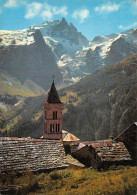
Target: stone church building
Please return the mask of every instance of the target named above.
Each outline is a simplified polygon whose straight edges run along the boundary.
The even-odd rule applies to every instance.
[[[126,137],[130,135],[131,130],[124,132],[124,137],[123,134],[115,140],[104,140],[92,142],[83,142],[73,135],[67,132],[62,130],[63,126],[62,110],[63,106],[60,100],[53,80],[50,90],[48,94],[47,99],[44,103],[44,127],[43,138],[39,139],[23,138],[0,137],[0,172],[12,171],[21,172],[27,169],[33,171],[51,170],[60,168],[64,168],[68,167],[68,164],[73,164],[74,162],[76,166],[81,166],[79,162],[76,159],[85,165],[96,167],[117,164],[124,164],[128,163],[133,160],[130,153],[126,147]],[[135,126],[133,133],[137,131]],[[70,158],[67,161],[67,156]],[[127,148],[130,149],[130,147]]]
[[[64,168],[68,167],[68,163],[67,162],[63,144],[62,139],[62,103],[61,103],[53,81],[51,88],[46,101],[44,104],[44,134],[43,139],[20,138],[6,137],[0,137],[0,172],[5,172],[9,171],[22,172],[25,170],[38,171],[47,171],[55,169]]]
[[[55,89],[54,79],[46,101],[44,104],[44,138],[46,139],[57,140],[62,139],[62,124],[63,126],[62,119],[62,109],[63,105],[60,100],[56,89],[56,87]]]

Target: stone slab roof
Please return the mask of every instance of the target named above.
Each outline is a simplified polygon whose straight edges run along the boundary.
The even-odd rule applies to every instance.
[[[26,169],[33,171],[47,170],[59,168],[64,168],[68,166],[64,150],[63,143],[60,141],[49,140],[39,139],[19,138],[0,137],[0,172],[11,171],[22,172]]]
[[[132,160],[130,155],[127,149],[124,144],[125,143],[120,142],[116,142],[111,140],[104,140],[102,141],[98,141],[89,143],[88,146],[89,146],[93,147],[98,155],[101,159],[103,161],[119,161],[128,160]]]
[[[85,165],[81,163],[76,159],[69,154],[66,156],[67,162],[68,164],[72,165],[83,168],[85,167]]]
[[[92,149],[93,147],[95,151],[102,161],[117,161],[132,160],[131,157],[131,156],[128,151],[124,144],[125,143],[119,142],[118,142],[111,140],[101,140],[99,141],[91,141],[81,142],[78,147],[78,151],[81,150],[83,149],[81,148],[87,147],[87,146]]]

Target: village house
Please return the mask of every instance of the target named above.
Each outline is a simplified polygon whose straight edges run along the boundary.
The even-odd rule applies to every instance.
[[[49,171],[55,169],[64,168],[68,167],[68,164],[73,167],[80,167],[82,168],[86,166],[94,167],[98,168],[105,167],[112,165],[117,165],[121,164],[124,165],[131,164],[133,157],[136,161],[135,155],[137,151],[137,123],[135,123],[129,128],[120,135],[114,140],[91,141],[83,142],[78,138],[70,133],[66,131],[62,130],[63,126],[62,110],[63,106],[60,100],[53,80],[47,99],[44,103],[44,133],[41,139],[22,138],[18,138],[0,137],[0,172],[13,171],[22,172],[27,169],[33,171]]]
[[[46,101],[44,104],[44,134],[43,139],[20,138],[18,138],[0,137],[0,172],[11,171],[22,172],[27,169],[27,170],[36,171],[42,171],[46,170],[47,171],[55,169],[64,168],[68,167],[68,163],[67,162],[63,144],[62,139],[62,103],[61,103],[53,81],[51,88]]]
[[[137,166],[137,122],[134,122],[132,125],[125,130],[118,136],[115,139],[115,141],[119,141],[124,143],[128,150],[131,155],[131,156],[133,160],[133,164],[136,164]]]
[[[131,164],[132,159],[127,149],[124,144],[125,143],[115,141],[113,140],[103,140],[99,141],[93,141],[81,142],[78,147],[78,150],[72,153],[72,155],[82,163],[88,167],[92,167],[100,169],[100,168],[104,168],[113,165],[126,165]]]

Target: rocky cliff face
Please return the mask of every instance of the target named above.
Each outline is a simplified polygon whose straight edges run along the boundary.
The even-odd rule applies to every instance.
[[[109,35],[105,36],[101,36],[95,37],[92,41],[88,41],[81,33],[77,31],[73,24],[69,24],[63,17],[62,20],[49,21],[44,23],[40,25],[33,25],[28,29],[17,31],[0,31],[0,56],[1,60],[0,65],[0,69],[4,69],[14,76],[22,82],[26,80],[31,80],[45,89],[49,88],[49,83],[51,83],[53,73],[55,75],[57,83],[63,85],[69,85],[76,82],[81,78],[90,73],[92,73],[105,65],[113,64],[118,62],[129,56],[137,54],[137,29],[132,29],[128,31],[121,33],[116,33]]]
[[[88,46],[89,42],[81,33],[77,31],[77,30],[72,23],[68,24],[64,17],[62,20],[57,20],[49,22],[43,23],[44,24],[37,26],[33,26],[29,28],[32,29],[40,29],[41,32],[45,40],[50,46],[57,56],[58,57],[62,57],[60,56],[66,53],[71,55],[75,55],[75,52],[83,48],[83,46]],[[59,54],[61,55],[58,55]]]
[[[131,29],[131,30],[121,33],[117,33],[106,36],[101,36],[95,37],[90,43],[89,41],[89,46],[85,46],[81,49],[77,50],[74,55],[66,54],[61,56],[59,60],[58,61],[58,65],[64,77],[63,80],[71,82],[75,82],[80,78],[84,76],[89,73],[92,73],[105,65],[115,64],[115,63],[119,62],[125,58],[129,56],[131,56],[137,54],[137,30],[135,29]]]
[[[62,82],[62,76],[57,66],[55,57],[53,53],[49,47],[45,42],[39,30],[36,30],[30,37],[33,40],[30,43],[28,39],[24,45],[24,41],[22,36],[19,38],[23,40],[18,44],[19,35],[17,32],[18,36],[18,38],[13,44],[13,40],[12,39],[12,43],[6,46],[6,44],[1,46],[0,47],[0,56],[2,60],[0,65],[0,69],[5,71],[9,74],[13,76],[23,83],[27,80],[31,80],[42,87],[42,88],[47,89],[51,86],[50,85],[54,74],[56,77],[57,84]],[[25,35],[29,37],[29,34]],[[28,30],[26,33],[29,33]],[[16,38],[15,36],[14,39]]]

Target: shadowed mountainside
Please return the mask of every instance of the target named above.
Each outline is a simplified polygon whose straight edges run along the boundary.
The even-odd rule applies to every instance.
[[[56,79],[58,83],[62,82],[62,76],[57,66],[55,57],[53,53],[49,47],[45,42],[39,30],[35,30],[37,31],[33,32],[33,36],[32,36],[34,40],[30,43],[27,42],[27,44],[18,45],[13,42],[12,44],[7,47],[3,46],[0,46],[0,56],[1,60],[0,65],[0,70],[6,71],[9,75],[13,76],[17,79],[22,83],[23,83],[27,80],[31,80],[37,84],[38,85],[45,89],[47,89],[50,87],[50,83],[53,75],[56,75]]]
[[[66,91],[70,91],[78,95],[76,96],[81,98],[80,102],[76,107],[72,101],[67,100],[67,102],[65,105],[66,112],[64,115],[64,129],[68,130],[81,138],[85,140],[106,139],[111,135],[115,136],[117,135],[136,120],[137,114],[137,54],[124,60],[117,64],[105,67],[97,71],[93,74],[86,77],[82,79],[76,84],[64,90],[62,90],[61,95],[65,95]]]
[[[64,105],[63,116],[63,129],[64,129],[72,133],[81,139],[84,140],[107,139],[110,135],[116,136],[117,135],[136,120],[137,112],[137,55],[127,58],[119,63],[109,66],[107,66],[84,78],[74,85],[63,89],[58,92]],[[41,137],[43,130],[43,104],[46,98],[45,96],[35,97],[25,98],[22,107],[11,116],[10,121],[3,120],[1,124],[3,135],[16,136],[20,137],[24,136]],[[14,110],[15,106],[16,105],[12,105]],[[6,130],[8,126],[9,130]]]

